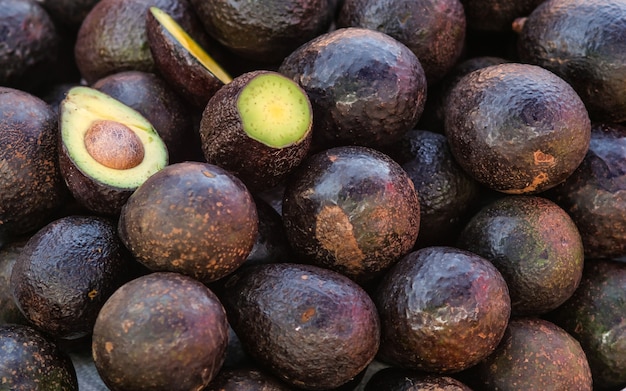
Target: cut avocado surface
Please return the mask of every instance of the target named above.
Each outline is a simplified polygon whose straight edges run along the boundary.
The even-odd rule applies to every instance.
[[[164,143],[150,123],[136,111],[107,95],[89,87],[78,86],[71,89],[62,103],[60,124],[63,148],[77,168],[85,175],[113,187],[124,189],[135,189],[150,176],[165,166],[168,161],[167,150]]]

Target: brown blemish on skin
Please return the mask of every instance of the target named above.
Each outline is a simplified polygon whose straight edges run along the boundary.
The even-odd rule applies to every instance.
[[[105,348],[106,352],[110,354],[113,349],[113,346],[112,342],[107,342],[109,341],[105,342]]]
[[[549,178],[547,174],[541,171],[533,180],[529,185],[524,188],[520,189],[512,189],[502,190],[502,192],[509,194],[523,194],[530,193],[536,191],[538,187],[549,180]]]
[[[316,311],[314,308],[308,308],[308,309],[304,311],[304,312],[301,316],[301,322],[304,323],[310,321],[313,316],[315,315]]]
[[[348,217],[340,207],[336,205],[330,205],[322,208],[317,217],[315,236],[323,248],[333,254],[338,264],[354,272],[363,270],[365,255],[361,250],[353,233],[353,227]]]
[[[88,294],[88,297],[93,300],[97,295],[97,290],[93,289],[95,290],[91,290]]]
[[[541,151],[542,150],[538,150],[533,153],[534,164],[537,165],[545,165],[550,166],[550,167],[555,165],[555,159],[553,155],[547,154]]]

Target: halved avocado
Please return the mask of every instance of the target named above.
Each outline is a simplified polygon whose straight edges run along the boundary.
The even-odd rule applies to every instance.
[[[200,133],[204,155],[208,162],[220,166],[233,172],[253,191],[266,189],[277,184],[299,164],[308,153],[312,137],[313,115],[310,101],[305,91],[294,81],[274,71],[260,70],[246,73],[237,77],[214,94],[204,110],[200,126]]]
[[[168,151],[164,143],[148,120],[136,111],[110,96],[89,87],[78,86],[71,89],[61,104],[59,125],[60,129],[59,154],[61,172],[71,192],[78,201],[91,211],[104,214],[118,214],[122,206],[133,191],[149,177],[168,164]]]
[[[178,92],[197,107],[204,108],[209,100],[219,88],[230,82],[232,78],[227,71],[222,68],[167,12],[157,7],[152,7],[148,10],[146,23],[148,42],[156,67],[164,78],[175,87]]]

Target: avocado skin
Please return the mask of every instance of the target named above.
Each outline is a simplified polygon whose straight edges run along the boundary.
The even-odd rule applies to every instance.
[[[347,277],[332,271],[314,266],[289,263],[277,263],[241,268],[226,279],[220,297],[226,309],[232,326],[239,337],[244,348],[256,362],[261,362],[269,372],[297,388],[313,390],[325,390],[340,386],[359,374],[373,359],[379,344],[379,321],[375,306],[366,292]]]
[[[517,18],[526,16],[532,12],[535,8],[545,0],[461,0],[466,13],[467,25],[470,30],[474,30],[490,32],[505,32],[511,30],[513,21]]]
[[[260,369],[246,367],[242,368],[225,369],[221,370],[215,378],[203,391],[238,391],[242,390],[253,391],[291,391],[293,389]]]
[[[78,391],[78,384],[74,367],[69,357],[60,351],[56,344],[48,337],[32,327],[25,325],[6,324],[0,326],[0,373],[3,390],[20,391],[53,391],[57,390],[72,391]]]
[[[12,272],[10,283],[13,295],[21,311],[36,327],[55,337],[71,339],[90,334],[99,311],[106,300],[128,277],[128,266],[130,258],[118,237],[114,222],[104,218],[91,216],[66,216],[48,224],[30,238],[18,258]]]
[[[458,380],[448,376],[428,374],[417,371],[395,367],[388,367],[380,370],[373,374],[369,381],[365,385],[364,391],[379,391],[381,390],[392,391],[472,391],[469,387]]]
[[[498,347],[491,355],[471,369],[470,379],[474,381],[468,384],[474,389],[487,391],[530,390],[547,390],[592,391],[592,378],[588,362],[579,342],[562,328],[544,319],[530,317],[512,318]]]
[[[550,0],[542,3],[527,17],[517,41],[519,58],[524,62],[536,64],[550,70],[564,79],[575,89],[587,106],[590,116],[594,122],[620,123],[626,121],[626,90],[623,86],[626,82],[626,41],[624,37],[626,33],[626,3],[622,0]]]
[[[626,301],[623,299],[626,285],[626,267],[624,263],[607,260],[598,260],[590,259],[585,265],[583,276],[579,287],[571,298],[554,311],[546,315],[548,319],[564,329],[580,342],[588,360],[593,378],[595,387],[600,390],[614,390],[623,388],[626,384],[626,332],[623,327],[623,315],[626,311]]]
[[[551,199],[567,211],[575,222],[582,236],[586,257],[594,259],[619,259],[626,260],[626,125],[596,123],[592,125],[590,147],[583,161],[576,171],[561,184],[548,191],[545,196]]]
[[[422,114],[426,98],[427,83],[423,68],[414,53],[407,47],[395,39],[381,32],[362,28],[350,27],[335,30],[317,37],[301,46],[284,59],[279,68],[279,72],[296,81],[306,92],[312,104],[314,120],[312,151],[317,151],[334,146],[349,145],[369,146],[375,148],[395,142],[407,131],[414,127]]]
[[[19,308],[13,296],[10,286],[10,279],[12,271],[18,257],[26,243],[27,239],[23,238],[19,240],[11,242],[0,249],[0,325],[9,323],[14,324],[29,324],[29,322]]]
[[[52,18],[60,23],[71,31],[76,33],[89,11],[101,0],[39,0],[40,4],[45,8]]]
[[[373,295],[381,320],[382,331],[380,348],[377,357],[381,361],[398,367],[442,374],[458,372],[475,365],[493,352],[504,334],[512,310],[507,285],[499,271],[487,260],[478,255],[458,248],[443,246],[432,246],[409,253],[387,272]]]
[[[6,87],[0,87],[0,162],[0,235],[0,242],[3,236],[13,236],[32,232],[43,226],[54,212],[61,207],[68,194],[57,161],[57,117],[51,107],[40,99],[26,92]]]
[[[283,223],[282,216],[268,203],[255,195],[254,200],[256,206],[259,223],[258,228],[258,235],[254,245],[245,262],[242,266],[249,266],[259,264],[281,262],[285,261],[293,257],[293,251],[287,239]]]
[[[2,13],[0,17],[0,24],[3,28],[0,34],[0,40],[2,44],[0,48],[0,86],[10,87],[26,91],[32,91],[46,79],[45,69],[52,64],[60,44],[60,37],[54,23],[47,12],[38,2],[31,0],[0,0],[0,7]]]
[[[345,0],[339,12],[336,23],[338,28],[351,27],[359,27],[380,31],[387,34],[401,42],[411,49],[418,58],[423,68],[429,85],[434,84],[447,74],[461,56],[465,39],[466,19],[463,7],[460,0]]]
[[[464,76],[453,88],[446,102],[445,131],[452,153],[463,169],[484,185],[492,189],[510,194],[536,194],[555,186],[565,180],[581,163],[589,146],[591,124],[586,108],[578,95],[565,81],[549,71],[535,65],[515,63],[504,63],[479,69]]]

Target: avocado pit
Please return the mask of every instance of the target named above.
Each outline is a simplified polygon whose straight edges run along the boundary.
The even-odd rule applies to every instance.
[[[99,163],[109,168],[121,170],[129,169],[138,166],[144,159],[145,151],[142,143],[139,137],[127,126],[119,122],[111,120],[97,120],[92,122],[85,134],[84,141],[86,149],[90,156]]]

